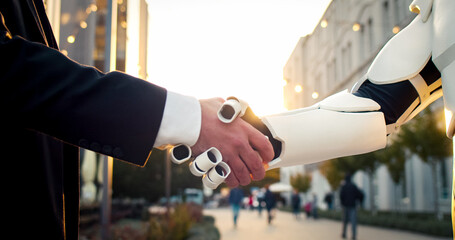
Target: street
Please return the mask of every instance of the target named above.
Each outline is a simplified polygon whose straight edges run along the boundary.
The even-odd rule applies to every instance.
[[[237,228],[234,228],[232,216],[232,212],[230,208],[220,208],[218,209],[204,209],[204,214],[215,217],[215,223],[221,234],[221,240],[248,240],[257,239],[264,240],[271,239],[275,240],[279,239],[286,240],[302,239],[315,240],[333,240],[342,239],[341,236],[342,223],[341,222],[324,219],[308,219],[302,214],[300,219],[296,219],[291,213],[278,211],[271,225],[267,225],[267,215],[266,211],[262,211],[262,216],[259,216],[258,211],[242,210],[240,212]],[[386,239],[401,240],[448,240],[452,238],[441,238],[403,231],[372,227],[361,225],[357,225],[357,240],[382,240]],[[348,226],[347,239],[350,239],[351,235],[350,226]]]

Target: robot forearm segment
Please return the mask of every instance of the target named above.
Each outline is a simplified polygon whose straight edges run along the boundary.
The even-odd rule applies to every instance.
[[[264,117],[262,120],[272,133],[274,137],[282,142],[282,150],[280,155],[269,164],[270,169],[280,167],[298,165],[327,160],[343,156],[360,154],[376,150],[386,146],[386,127],[383,113],[378,111],[379,107],[377,103],[369,99],[357,97],[347,92],[342,92],[332,96],[312,107]]]

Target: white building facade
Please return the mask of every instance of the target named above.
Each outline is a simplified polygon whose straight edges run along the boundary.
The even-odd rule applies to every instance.
[[[284,105],[289,110],[310,106],[335,93],[351,88],[365,74],[374,58],[387,41],[412,21],[416,14],[410,12],[408,7],[413,0],[333,0],[312,33],[300,39],[290,57],[283,70],[283,77],[286,82],[284,89]],[[405,180],[398,185],[394,184],[385,166],[380,166],[376,171],[372,180],[364,172],[357,172],[354,178],[355,183],[365,192],[364,208],[371,209],[370,201],[374,203],[374,208],[379,210],[424,211],[430,211],[434,209],[432,177],[430,166],[416,157],[406,161]],[[282,182],[288,183],[291,175],[304,172],[312,173],[312,189],[308,192],[317,194],[320,208],[326,207],[323,201],[324,196],[330,189],[328,182],[318,170],[317,163],[305,166],[290,167],[281,169]],[[450,157],[445,162],[437,166],[437,183],[440,189],[438,203],[442,212],[450,213],[451,188],[453,171]],[[434,105],[442,105],[442,101],[438,100]],[[370,185],[375,189],[370,191]]]

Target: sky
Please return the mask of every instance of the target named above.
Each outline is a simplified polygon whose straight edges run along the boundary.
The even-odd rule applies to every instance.
[[[248,102],[256,114],[260,116],[281,112],[285,110],[283,106],[283,68],[300,38],[312,32],[321,18],[331,0],[150,0],[150,34],[148,68],[149,80],[172,91],[202,99],[206,98],[235,96]]]

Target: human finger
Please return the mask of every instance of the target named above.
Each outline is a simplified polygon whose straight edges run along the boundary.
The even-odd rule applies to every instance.
[[[267,163],[273,160],[274,154],[273,146],[270,142],[267,137],[250,125],[247,127],[251,130],[249,130],[248,140],[249,138],[249,143],[253,149],[257,152],[262,160],[262,162]]]
[[[262,159],[258,153],[253,149],[249,146],[246,149],[240,152],[241,158],[248,169],[251,175],[249,176],[254,180],[260,180],[264,178],[265,176],[265,171],[262,163]]]
[[[239,184],[244,186],[249,184],[251,181],[250,172],[248,168],[245,164],[243,160],[239,156],[229,162],[229,166],[230,166],[232,172],[231,175],[234,175],[237,180]]]
[[[228,175],[225,181],[226,185],[230,188],[233,188],[238,186],[239,184],[239,182],[235,176],[235,174],[232,170],[232,167],[231,169],[231,174]]]

